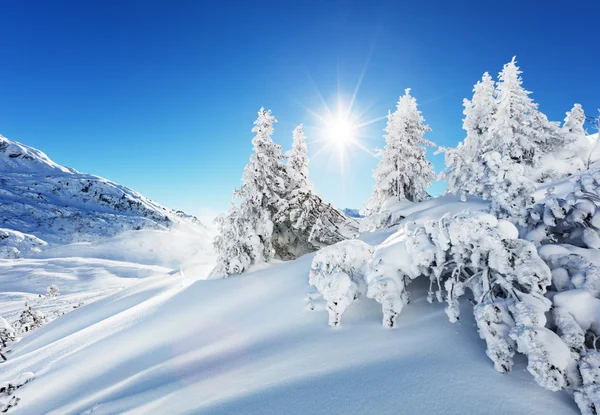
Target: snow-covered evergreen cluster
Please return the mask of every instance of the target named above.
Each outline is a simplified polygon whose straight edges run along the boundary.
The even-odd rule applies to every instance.
[[[460,195],[463,199],[469,196],[480,196],[491,201],[493,211],[498,215],[521,221],[527,214],[527,210],[534,202],[532,196],[537,182],[549,179],[556,180],[584,167],[582,162],[573,144],[585,138],[583,111],[578,103],[568,114],[562,129],[557,122],[550,122],[530,96],[530,92],[522,86],[521,72],[514,58],[500,72],[497,82],[486,72],[474,88],[472,100],[464,100],[464,116],[463,127],[468,135],[458,147],[441,149],[446,154],[446,168],[441,177],[448,181],[447,192]]]
[[[600,413],[600,251],[600,170],[592,168],[591,144],[584,128],[586,117],[580,104],[575,104],[562,124],[548,120],[522,85],[521,73],[514,58],[501,71],[496,82],[487,72],[474,87],[472,99],[464,101],[465,140],[455,148],[443,148],[447,167],[439,177],[448,181],[447,193],[457,195],[466,203],[470,198],[489,201],[489,212],[467,210],[447,212],[436,219],[401,220],[406,207],[429,198],[425,190],[433,178],[431,166],[426,160],[423,134],[429,130],[408,91],[400,100],[396,112],[388,117],[386,145],[374,175],[376,181],[372,195],[362,211],[361,229],[370,231],[400,223],[398,231],[376,249],[359,241],[347,241],[324,249],[314,258],[308,282],[326,299],[330,325],[340,325],[342,314],[355,299],[362,295],[381,303],[384,327],[395,327],[400,314],[410,300],[409,284],[418,277],[430,278],[428,301],[444,303],[449,320],[456,323],[464,306],[470,301],[480,336],[487,343],[487,354],[500,373],[512,370],[514,355],[520,353],[527,357],[529,371],[540,386],[553,391],[569,390],[584,414]],[[560,181],[560,193],[549,186],[544,201],[535,204],[535,195],[540,184]]]
[[[215,239],[214,245],[218,255],[217,264],[213,272],[214,277],[242,273],[253,264],[261,264],[276,258],[285,260],[292,259],[325,246],[353,237],[357,227],[353,220],[323,201],[316,193],[308,178],[308,158],[306,140],[301,124],[294,130],[292,150],[287,158],[282,152],[281,146],[272,141],[275,120],[270,110],[261,109],[251,131],[256,134],[252,141],[254,153],[244,170],[241,188],[234,192],[234,197],[240,203],[232,203],[229,211],[215,220],[220,234]]]

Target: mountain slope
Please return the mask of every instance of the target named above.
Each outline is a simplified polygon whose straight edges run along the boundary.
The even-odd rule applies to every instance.
[[[428,304],[425,299],[428,286],[422,284],[412,287],[414,300],[402,316],[399,328],[392,330],[380,328],[381,310],[375,303],[359,301],[347,312],[342,329],[329,329],[322,303],[314,312],[306,309],[307,275],[312,255],[297,260],[226,280],[200,281],[178,275],[151,278],[55,320],[14,345],[8,361],[2,367],[6,379],[31,370],[37,377],[15,393],[22,401],[14,410],[14,414],[212,413],[216,414],[397,413],[540,413],[577,413],[567,394],[548,392],[538,387],[527,372],[522,360],[510,375],[497,374],[485,354],[485,344],[479,339],[471,317],[454,325],[448,323],[442,306]]]
[[[138,414],[149,413],[266,414],[307,414],[484,413],[493,414],[516,413],[578,413],[574,403],[566,393],[551,393],[539,387],[527,371],[525,359],[517,360],[513,373],[499,375],[485,354],[485,343],[478,336],[471,312],[464,310],[460,323],[450,324],[442,305],[426,303],[428,284],[418,280],[410,286],[413,300],[403,313],[396,329],[381,328],[381,308],[376,302],[358,299],[346,313],[341,329],[328,328],[325,304],[317,301],[315,311],[307,310],[308,274],[313,254],[299,259],[223,280],[204,280],[210,269],[211,258],[205,257],[205,266],[187,271],[147,276],[136,284],[72,312],[40,328],[13,344],[2,367],[3,377],[9,379],[28,371],[35,372],[35,379],[14,393],[21,399],[14,414]],[[425,202],[422,210],[411,213],[408,220],[422,220],[460,202],[443,197],[442,203]],[[368,243],[379,244],[395,230],[363,235]],[[47,267],[41,260],[35,260],[29,266]],[[471,208],[485,207],[477,202]]]
[[[73,169],[56,164],[40,151],[22,144],[10,140],[0,135],[0,227],[36,236],[49,244],[61,244],[82,241],[90,241],[100,238],[111,237],[127,230],[150,229],[169,229],[176,224],[183,223],[195,226],[202,226],[197,220],[180,212],[176,212],[157,203],[128,188],[97,176],[81,173]]]

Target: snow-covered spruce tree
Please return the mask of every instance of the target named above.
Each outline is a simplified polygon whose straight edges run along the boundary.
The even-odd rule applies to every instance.
[[[234,207],[224,216],[218,219],[219,236],[215,240],[215,247],[218,257],[216,266],[212,273],[215,276],[223,276],[243,272],[252,264],[269,261],[275,254],[272,243],[273,225],[272,218],[281,208],[282,198],[289,186],[287,173],[280,146],[272,142],[273,125],[276,121],[271,112],[261,108],[252,130],[256,134],[252,141],[254,152],[244,170],[242,187],[234,193],[234,197],[240,200],[239,206]]]
[[[329,315],[329,326],[340,326],[341,316],[351,303],[360,296],[365,294],[367,288],[364,278],[364,266],[370,261],[373,249],[370,245],[358,240],[348,240],[323,249],[318,252],[313,260],[309,280],[310,285],[314,286],[322,295],[327,304],[327,308]]]
[[[417,107],[416,99],[410,95],[410,89],[406,89],[405,94],[398,100],[396,112],[388,114],[388,120],[385,130],[385,136],[386,144],[384,149],[380,151],[381,160],[373,173],[375,184],[370,198],[362,209],[364,215],[376,214],[381,212],[382,207],[388,199],[417,202],[424,200],[429,197],[425,189],[429,186],[431,180],[436,179],[432,164],[425,159],[426,150],[424,146],[433,146],[433,143],[424,139],[424,134],[431,130],[425,121]]]
[[[441,148],[440,151],[445,153],[446,170],[440,175],[442,179],[448,181],[447,193],[460,195],[462,200],[466,200],[466,195],[482,195],[483,191],[481,187],[479,178],[475,172],[475,167],[483,155],[482,150],[484,144],[488,139],[489,130],[497,110],[495,95],[495,85],[491,76],[486,72],[474,87],[472,100],[463,100],[464,111],[463,128],[467,133],[466,139],[455,148]]]
[[[308,166],[309,161],[308,156],[308,152],[305,135],[303,131],[303,125],[301,124],[294,129],[293,134],[292,149],[289,155],[287,166],[287,172],[290,179],[292,190],[303,189],[311,190],[313,187],[308,178],[309,171]]]
[[[560,134],[558,123],[548,121],[547,117],[538,110],[538,106],[530,96],[531,92],[524,89],[522,85],[521,72],[513,56],[512,61],[504,65],[503,69],[499,74],[496,86],[497,111],[490,129],[490,135],[483,149],[483,153],[490,151],[496,151],[503,155],[509,156],[515,162],[529,166],[535,166],[542,155],[553,151],[565,144],[565,137]]]

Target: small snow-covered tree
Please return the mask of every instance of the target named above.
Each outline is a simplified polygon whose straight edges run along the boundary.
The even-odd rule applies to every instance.
[[[8,343],[14,341],[16,337],[15,331],[11,324],[6,321],[5,319],[0,316],[0,358],[6,361],[6,358],[2,352],[3,349],[7,347]]]
[[[425,157],[426,151],[425,146],[435,145],[424,139],[425,133],[431,130],[418,109],[416,99],[410,95],[410,89],[406,89],[405,94],[399,99],[395,113],[388,115],[385,138],[386,142],[385,148],[380,153],[381,159],[373,174],[375,181],[371,197],[362,209],[364,214],[371,214],[378,213],[386,201],[391,198],[401,201],[406,200],[418,202],[428,198],[426,189],[435,177],[433,166]]]
[[[217,265],[211,274],[221,276],[244,272],[251,264],[269,261],[274,255],[272,240],[273,228],[272,218],[281,208],[289,181],[280,146],[272,142],[273,125],[276,121],[271,112],[261,108],[252,130],[256,134],[252,141],[254,152],[244,170],[242,187],[233,194],[240,200],[239,206],[231,209],[225,216],[218,219],[217,224],[220,234],[215,240],[215,247],[218,256]]]
[[[581,359],[578,367],[582,377],[582,385],[575,389],[574,394],[574,398],[579,407],[582,415],[597,415],[600,411],[600,352],[594,350]]]
[[[518,163],[514,163],[510,158],[495,151],[490,151],[482,156],[480,163],[475,171],[479,173],[480,181],[479,186],[483,198],[491,201],[491,212],[500,217],[524,223],[529,209],[534,203],[533,194],[535,190],[535,184],[526,177],[524,165]]]
[[[576,103],[570,111],[566,113],[566,117],[563,124],[562,129],[563,134],[567,135],[566,141],[573,142],[579,141],[585,139],[586,133],[584,126],[586,120],[586,116],[583,109],[581,105]]]
[[[364,267],[371,258],[373,250],[368,244],[358,240],[348,240],[320,250],[313,260],[308,282],[318,290],[326,301],[329,315],[329,326],[339,326],[342,315],[351,303],[360,296],[365,294],[367,288],[364,278]]]
[[[28,332],[41,326],[46,323],[45,315],[39,310],[35,310],[29,305],[21,314],[18,320],[14,323],[14,327],[17,333],[23,333]]]
[[[312,184],[309,182],[308,177],[309,172],[308,167],[309,160],[308,157],[308,152],[305,135],[303,131],[303,125],[301,124],[294,129],[293,134],[292,149],[289,156],[287,164],[287,172],[291,182],[291,186],[293,190],[300,189],[312,188]]]
[[[55,297],[61,294],[57,285],[53,284],[48,287],[47,288],[46,293],[46,297],[49,298]]]

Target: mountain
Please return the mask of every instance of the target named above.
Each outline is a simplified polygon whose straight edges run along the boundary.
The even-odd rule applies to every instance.
[[[167,230],[180,223],[196,227],[204,227],[197,219],[182,212],[167,208],[124,186],[94,175],[81,173],[72,168],[59,165],[42,152],[26,145],[10,140],[0,135],[0,257],[19,257],[27,252],[42,249],[45,243],[52,245],[91,241],[114,236],[126,231],[146,229]]]

